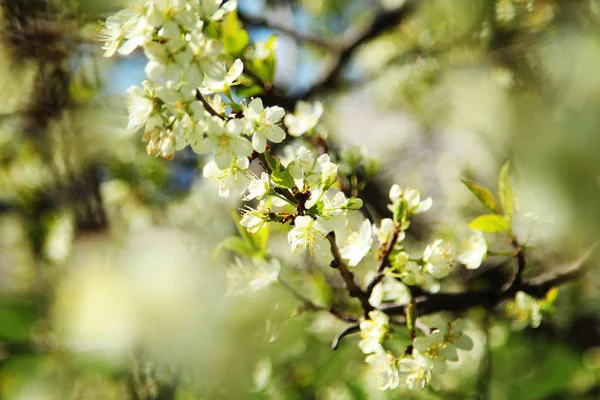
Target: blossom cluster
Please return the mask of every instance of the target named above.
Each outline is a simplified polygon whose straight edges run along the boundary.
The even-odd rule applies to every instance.
[[[439,376],[447,371],[447,362],[458,361],[457,349],[468,350],[473,349],[473,341],[464,331],[465,324],[461,319],[449,324],[439,315],[433,317],[431,330],[429,334],[415,338],[412,343],[412,351],[397,359],[390,351],[384,348],[382,344],[389,334],[389,317],[381,311],[373,311],[369,313],[369,318],[360,323],[360,330],[362,338],[359,344],[360,349],[367,355],[365,361],[376,374],[379,387],[383,390],[397,388],[403,381],[409,390],[422,390],[427,387],[438,388],[440,384]]]
[[[130,3],[130,7],[108,18],[100,31],[106,56],[127,55],[140,47],[148,59],[145,71],[147,79],[138,87],[129,88],[129,131],[142,131],[148,154],[172,159],[177,151],[189,146],[195,153],[213,155],[203,168],[203,176],[217,182],[220,196],[238,195],[247,203],[242,212],[240,223],[250,237],[259,237],[269,223],[276,223],[287,227],[287,239],[292,254],[310,253],[319,255],[331,250],[337,263],[356,268],[375,246],[377,256],[383,263],[369,290],[365,290],[369,304],[363,307],[369,316],[360,323],[361,341],[358,346],[366,356],[365,362],[377,370],[381,389],[394,389],[403,381],[412,390],[438,386],[438,376],[446,371],[448,361],[457,361],[457,349],[469,350],[474,344],[463,332],[464,323],[459,320],[449,324],[439,316],[433,322],[433,326],[424,336],[416,337],[406,355],[398,359],[382,346],[390,334],[390,319],[381,306],[387,302],[408,303],[413,300],[409,287],[419,287],[431,293],[440,290],[440,280],[450,275],[456,259],[470,269],[478,268],[487,255],[487,244],[482,232],[476,231],[466,242],[457,258],[451,244],[440,239],[434,240],[416,255],[404,246],[405,232],[410,226],[412,216],[427,212],[432,206],[432,198],[421,199],[420,191],[393,185],[389,193],[391,217],[374,224],[356,212],[364,205],[360,199],[346,194],[358,192],[341,190],[343,178],[352,175],[356,180],[358,170],[367,177],[373,175],[377,169],[376,163],[360,150],[348,149],[335,158],[326,153],[319,154],[307,144],[296,147],[286,146],[281,157],[271,151],[269,143],[282,143],[288,135],[295,138],[317,132],[323,111],[322,103],[298,102],[293,114],[277,106],[266,107],[260,98],[237,100],[234,86],[240,84],[247,59],[265,59],[272,50],[260,42],[248,47],[243,60],[227,51],[221,36],[222,26],[237,6],[236,1],[208,0],[138,0]],[[231,274],[239,287],[255,292],[278,280],[281,264],[265,248],[252,258],[250,267],[237,258],[237,274]],[[535,301],[519,293],[511,309],[521,323],[535,326],[538,322]],[[260,176],[249,171],[252,162],[262,165]],[[357,230],[349,229],[355,221],[361,221]]]

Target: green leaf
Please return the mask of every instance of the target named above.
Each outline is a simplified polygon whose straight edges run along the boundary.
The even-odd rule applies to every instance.
[[[397,204],[393,212],[393,218],[394,222],[399,222],[401,225],[405,220],[406,222],[407,212],[407,204],[405,200],[400,200]]]
[[[500,206],[491,191],[481,186],[474,183],[463,180],[460,181],[467,186],[467,187],[484,206],[493,213],[500,214],[501,212]]]
[[[499,196],[504,212],[504,213],[509,220],[512,219],[513,214],[514,204],[513,193],[509,175],[509,170],[510,162],[506,162],[502,167],[500,172],[498,184],[499,190]]]
[[[249,86],[240,86],[235,88],[235,94],[241,98],[249,98],[260,95],[264,93],[264,89],[259,85],[255,84],[253,84]]]
[[[222,25],[222,39],[225,51],[232,56],[237,58],[241,56],[249,43],[249,35],[243,27],[238,18],[237,13],[234,11],[227,14]]]
[[[267,224],[264,226],[254,234],[250,236],[253,242],[253,246],[256,251],[255,256],[262,258],[267,254],[267,248],[269,235],[270,231],[269,228],[269,224]]]
[[[290,189],[295,188],[295,182],[293,178],[287,169],[280,165],[278,165],[278,168],[272,171],[271,177],[275,185],[281,188]]]
[[[293,178],[287,169],[281,164],[280,160],[275,158],[267,152],[263,154],[265,154],[265,158],[269,167],[271,171],[271,178],[276,186],[281,188],[290,189],[295,188],[295,183]]]
[[[263,82],[271,82],[275,79],[276,65],[276,55],[277,35],[271,35],[264,43],[264,48],[269,51],[268,56],[262,59],[245,60],[245,63],[250,71]]]
[[[475,230],[479,230],[486,233],[492,233],[507,232],[510,228],[510,222],[503,216],[496,214],[486,214],[478,217],[469,223],[469,227]]]
[[[277,168],[278,163],[279,165],[279,160],[272,156],[270,152],[265,152],[264,154],[269,168],[272,170],[278,169]]]

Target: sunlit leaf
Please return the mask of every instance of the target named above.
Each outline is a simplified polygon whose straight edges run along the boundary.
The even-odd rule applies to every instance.
[[[492,212],[497,214],[501,213],[500,207],[496,199],[492,193],[487,189],[481,186],[474,183],[462,180],[462,182],[485,207]]]
[[[469,223],[469,227],[475,230],[479,230],[486,233],[492,233],[507,232],[510,228],[510,222],[503,216],[495,214],[488,214],[477,217]]]
[[[226,52],[234,57],[240,57],[243,52],[249,44],[249,36],[246,30],[244,30],[242,25],[239,20],[236,12],[231,12],[226,16],[222,25],[222,39],[224,46]]]
[[[514,205],[513,193],[509,175],[509,169],[510,163],[508,162],[503,165],[500,172],[498,184],[499,190],[499,196],[505,215],[510,219],[512,218]]]

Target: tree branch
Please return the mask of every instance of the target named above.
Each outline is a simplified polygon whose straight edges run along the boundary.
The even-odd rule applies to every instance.
[[[297,101],[302,100],[306,100],[318,94],[336,87],[338,78],[345,67],[351,59],[358,48],[370,40],[375,38],[387,30],[395,26],[400,22],[412,15],[416,7],[413,2],[409,2],[402,7],[398,9],[381,13],[375,17],[370,25],[348,40],[338,46],[339,50],[337,54],[332,60],[320,79],[305,91],[293,96],[284,96],[271,93],[267,93],[261,97],[265,105],[271,106],[276,105],[281,106],[287,109],[293,109]]]
[[[459,293],[441,293],[419,296],[416,300],[417,310],[417,314],[421,316],[443,311],[459,312],[477,306],[482,306],[486,308],[491,308],[503,300],[513,296],[520,290],[534,297],[539,298],[543,297],[551,288],[580,279],[584,272],[579,266],[563,270],[557,274],[545,277],[539,277],[534,279],[510,286],[504,290],[494,290],[474,291]],[[393,306],[382,309],[387,315],[404,315],[404,306]]]
[[[371,295],[375,287],[384,277],[384,269],[390,266],[389,257],[395,246],[399,238],[401,231],[400,229],[395,229],[392,237],[389,242],[381,259],[379,265],[377,269],[377,274],[371,281],[368,285],[365,291],[367,297],[370,298]]]
[[[368,318],[368,313],[374,309],[370,304],[365,293],[355,282],[353,273],[349,271],[341,256],[339,249],[337,245],[334,232],[330,232],[327,236],[327,238],[330,243],[331,252],[334,258],[334,259],[331,263],[331,267],[338,269],[341,275],[344,280],[350,296],[357,298],[360,302],[363,309],[365,318]]]
[[[281,32],[290,36],[299,42],[310,43],[323,48],[329,51],[339,51],[339,46],[316,36],[298,31],[293,28],[263,17],[259,17],[249,16],[242,13],[238,13],[239,20],[246,26],[248,25],[253,26],[260,26]]]

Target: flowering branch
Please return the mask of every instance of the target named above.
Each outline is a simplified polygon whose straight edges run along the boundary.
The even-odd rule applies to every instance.
[[[229,250],[252,260],[256,273],[248,281],[249,290],[257,291],[277,281],[310,310],[327,312],[352,325],[337,335],[332,346],[336,348],[344,337],[360,331],[362,340],[358,343],[368,365],[385,369],[382,389],[393,389],[400,384],[399,372],[406,373],[406,386],[413,391],[436,386],[437,376],[447,370],[447,361],[458,361],[456,348],[471,350],[474,342],[463,332],[464,324],[459,320],[449,323],[438,315],[430,330],[419,317],[442,311],[461,311],[474,306],[492,307],[504,299],[515,296],[517,316],[534,327],[541,321],[540,307],[533,297],[542,297],[555,285],[572,281],[580,276],[580,269],[565,271],[551,277],[526,281],[522,278],[526,265],[525,252],[512,233],[513,200],[507,164],[502,168],[499,192],[502,208],[488,190],[471,183],[465,183],[492,213],[476,217],[468,226],[476,231],[458,258],[467,269],[479,268],[488,251],[484,233],[508,233],[517,263],[515,274],[503,288],[459,293],[439,293],[442,279],[450,274],[456,259],[452,244],[437,238],[418,255],[402,242],[411,223],[410,218],[432,208],[432,198],[422,199],[418,190],[393,184],[389,192],[390,205],[380,190],[366,186],[364,181],[375,174],[362,153],[340,151],[321,138],[319,121],[324,109],[320,102],[312,104],[301,101],[335,85],[341,71],[359,46],[411,15],[415,5],[411,2],[396,10],[378,15],[368,28],[342,46],[330,67],[319,81],[305,92],[293,97],[281,96],[270,81],[274,73],[275,57],[272,45],[250,45],[249,37],[237,23],[235,9],[237,2],[201,1],[168,3],[150,1],[109,18],[103,29],[106,55],[127,54],[142,46],[149,59],[143,88],[130,88],[129,131],[143,130],[148,153],[171,160],[175,152],[189,145],[197,154],[212,154],[212,159],[204,166],[203,175],[218,183],[219,196],[239,195],[246,203],[240,222],[240,236],[229,242]],[[333,307],[317,305],[279,277],[280,262],[272,257],[268,247],[269,223],[281,223],[286,230],[291,254],[321,254],[327,245],[333,257],[330,266],[338,270],[350,297],[358,299],[362,309],[361,316],[348,315]],[[378,238],[380,257],[375,274],[364,290],[358,285],[350,268],[358,266],[373,247],[374,235]],[[391,334],[390,323],[404,324],[412,343],[399,359],[383,346]],[[236,100],[231,88],[244,83],[243,73],[262,88],[265,94],[248,102]],[[362,218],[358,213],[365,203],[357,197],[361,190],[366,201],[376,205],[379,217],[392,216],[378,221]],[[281,157],[274,156],[272,144],[283,144],[303,136],[306,146],[285,148]],[[257,158],[264,170],[259,177],[250,171],[250,163]],[[350,229],[358,217],[363,219],[358,232]],[[227,14],[228,29],[219,29]],[[203,95],[213,95],[214,102],[209,102]],[[407,307],[405,296],[411,297]]]

